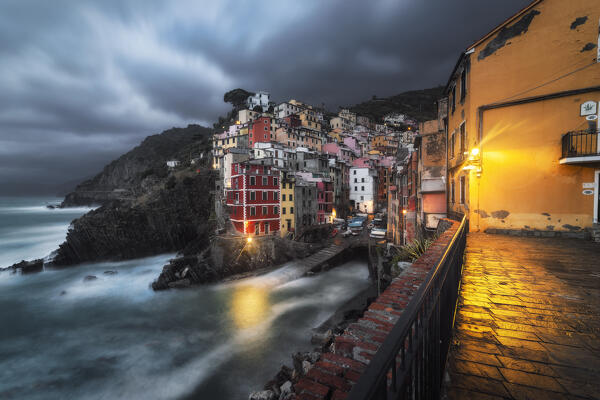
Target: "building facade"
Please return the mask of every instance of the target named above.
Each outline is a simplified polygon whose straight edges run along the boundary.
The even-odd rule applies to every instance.
[[[248,235],[267,235],[280,231],[280,214],[279,210],[280,202],[280,178],[278,170],[269,165],[264,165],[251,161],[232,164],[231,188],[227,189],[226,202],[229,209],[229,218],[236,232]]]
[[[600,156],[597,125],[588,125],[588,119],[597,119],[600,99],[600,65],[598,59],[600,3],[583,0],[536,0],[469,47],[461,54],[445,89],[448,99],[448,120],[447,127],[448,209],[451,214],[468,214],[471,231],[484,231],[488,229],[545,231],[578,234],[591,229],[598,222],[600,171]]]
[[[349,196],[351,206],[357,211],[365,213],[373,213],[376,211],[377,181],[377,173],[375,169],[368,167],[351,167],[349,176],[350,180],[349,186],[350,186]]]

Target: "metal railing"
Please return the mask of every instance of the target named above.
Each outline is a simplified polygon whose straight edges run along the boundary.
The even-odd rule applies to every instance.
[[[598,140],[599,134],[599,130],[585,130],[581,131],[574,131],[566,133],[562,138],[562,158],[587,156],[596,155],[600,155],[600,150]]]
[[[436,266],[431,271],[390,332],[349,394],[348,400],[385,399],[439,399],[445,364],[451,338],[462,270],[463,257],[468,229],[468,220],[464,216],[459,227]]]

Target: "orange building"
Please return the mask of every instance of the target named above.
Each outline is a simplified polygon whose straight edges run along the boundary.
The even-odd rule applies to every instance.
[[[470,46],[459,58],[446,87],[449,105],[447,124],[448,212],[468,214],[472,231],[499,230],[541,235],[587,236],[598,222],[600,167],[600,149],[596,122],[599,114],[600,90],[599,36],[600,2],[584,0],[539,0],[532,3]]]

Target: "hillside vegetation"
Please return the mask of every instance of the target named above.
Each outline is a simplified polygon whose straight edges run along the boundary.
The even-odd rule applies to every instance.
[[[420,90],[407,91],[393,96],[382,98],[376,98],[348,107],[351,111],[361,115],[370,117],[373,121],[381,121],[384,116],[390,113],[399,113],[404,114],[418,121],[423,121],[435,119],[437,114],[437,109],[435,103],[443,94],[443,86],[433,88]]]

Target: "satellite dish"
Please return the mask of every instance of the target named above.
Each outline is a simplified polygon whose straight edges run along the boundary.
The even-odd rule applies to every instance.
[[[598,117],[597,115],[588,115],[587,117],[586,115],[586,120],[589,121],[595,121],[599,118]]]

